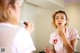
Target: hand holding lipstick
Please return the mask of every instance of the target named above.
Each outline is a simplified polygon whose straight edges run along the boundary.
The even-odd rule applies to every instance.
[[[25,22],[23,23],[26,30],[30,33],[34,30],[34,27],[32,23],[29,22]]]

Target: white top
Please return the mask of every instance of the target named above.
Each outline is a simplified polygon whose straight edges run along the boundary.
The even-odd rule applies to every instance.
[[[30,34],[26,31],[28,30],[23,29],[25,28],[15,26],[8,23],[0,23],[0,48],[5,48],[5,53],[30,53],[35,50],[37,49],[35,48],[32,40]],[[11,52],[11,50],[12,50],[12,51]]]
[[[49,42],[52,44],[54,44],[54,45],[56,52],[57,53],[67,53],[66,49],[63,44],[63,42],[60,36],[57,31],[51,34]],[[78,33],[79,32],[75,29],[67,28],[66,33],[66,37],[70,43],[70,39],[71,40],[79,38]]]

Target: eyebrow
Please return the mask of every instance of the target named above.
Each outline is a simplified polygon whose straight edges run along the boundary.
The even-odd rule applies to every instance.
[[[54,17],[58,17],[60,16],[56,16]]]

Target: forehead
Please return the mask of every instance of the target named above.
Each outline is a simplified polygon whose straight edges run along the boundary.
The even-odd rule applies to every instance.
[[[65,16],[65,14],[63,13],[58,13],[54,16]]]

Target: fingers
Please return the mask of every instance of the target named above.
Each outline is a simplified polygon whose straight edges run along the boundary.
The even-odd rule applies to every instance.
[[[45,48],[44,52],[47,53],[54,53],[53,49],[51,49],[48,47],[46,48]]]
[[[57,27],[59,35],[62,37],[62,34],[65,33],[65,27],[61,25],[59,27],[58,25],[58,29]]]
[[[45,48],[44,52],[47,53],[49,53],[49,47]]]
[[[59,25],[57,29],[59,30],[57,31],[64,31],[65,29],[66,28],[62,25]]]
[[[32,23],[28,21],[23,23],[25,24],[25,29],[31,33],[34,29],[34,27]],[[27,23],[27,24],[26,25],[26,23]]]

